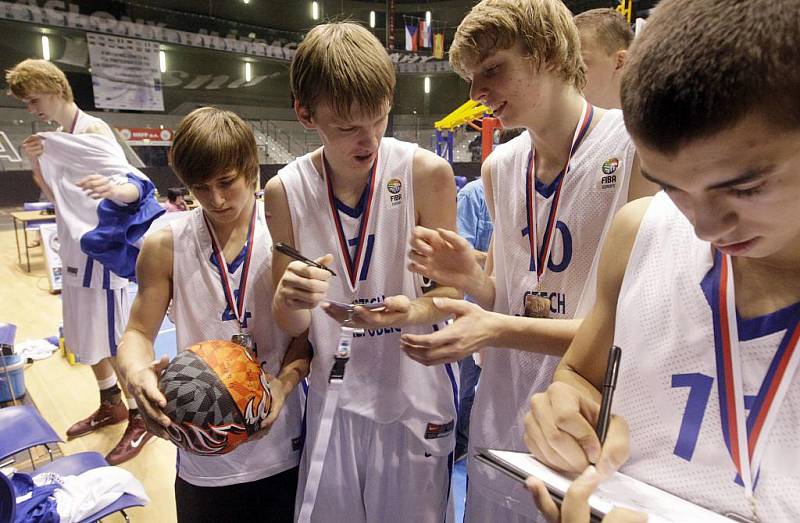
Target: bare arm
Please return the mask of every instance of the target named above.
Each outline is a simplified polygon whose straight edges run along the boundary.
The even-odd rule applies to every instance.
[[[639,159],[638,153],[634,155],[633,166],[631,172],[628,193],[628,202],[641,198],[655,195],[660,189],[657,185],[647,180],[642,176],[640,159]]]
[[[156,434],[164,437],[164,429],[171,422],[161,410],[166,404],[166,400],[158,388],[158,377],[167,364],[167,357],[155,363],[153,344],[168,307],[172,294],[172,276],[173,242],[171,229],[167,226],[146,239],[137,261],[138,292],[133,304],[125,333],[118,349],[117,360],[119,368],[149,427]]]
[[[311,319],[311,310],[326,296],[330,273],[321,269],[310,267],[299,261],[291,261],[288,257],[275,253],[272,260],[273,310],[273,318],[283,331],[293,336],[298,336],[309,328]],[[273,242],[280,242],[294,246],[293,226],[286,195],[280,178],[276,175],[267,184],[265,191],[267,222]],[[333,258],[329,255],[316,260],[324,265],[330,263]]]
[[[594,430],[599,409],[600,388],[605,371],[608,349],[613,342],[617,303],[626,268],[642,218],[651,199],[640,199],[625,206],[616,216],[602,251],[598,273],[597,298],[592,310],[581,325],[555,373],[554,380],[546,392],[534,395],[531,399],[531,410],[525,419],[526,430],[525,441],[530,451],[538,458],[561,470],[580,472],[591,462],[597,464],[602,473],[608,473],[618,468],[627,459],[629,435],[626,423],[617,417],[613,419],[602,450]]]
[[[443,285],[451,286],[469,296],[487,310],[492,310],[494,303],[494,280],[490,275],[493,267],[491,244],[487,255],[485,267],[478,262],[471,244],[449,228],[433,228],[420,222],[415,229],[410,242],[409,269]],[[486,201],[490,216],[493,216],[493,209],[490,203],[491,189],[486,195]],[[483,176],[490,176],[489,161],[482,166]],[[437,198],[434,203],[441,205],[443,199]],[[483,184],[487,184],[486,177]],[[415,194],[417,189],[415,184]]]

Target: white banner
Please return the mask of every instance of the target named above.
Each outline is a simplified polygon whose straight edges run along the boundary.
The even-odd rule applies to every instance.
[[[159,64],[159,43],[104,34],[86,33],[88,44],[95,104],[96,108],[111,109],[157,111],[164,111],[163,94]]]
[[[43,224],[39,226],[42,245],[44,252],[51,292],[55,293],[61,291],[62,287],[62,266],[59,254],[59,243],[56,224],[52,223],[50,224]]]

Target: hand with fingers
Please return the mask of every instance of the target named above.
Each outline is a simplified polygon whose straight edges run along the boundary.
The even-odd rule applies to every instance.
[[[277,420],[284,404],[287,393],[285,384],[277,377],[270,380],[270,397],[271,401],[268,416],[261,422],[259,431],[249,438],[251,439],[259,438],[267,435],[273,425]]]
[[[532,476],[526,480],[526,486],[531,492],[535,503],[549,523],[589,523],[591,516],[589,499],[604,477],[593,466],[589,466],[572,483],[565,496],[560,508],[553,500],[542,481]],[[602,523],[645,523],[648,519],[647,514],[623,508],[616,507],[602,518]]]
[[[450,286],[460,290],[466,289],[469,285],[483,274],[483,269],[477,261],[474,251],[470,243],[454,232],[444,229],[430,229],[420,226],[415,226],[410,243],[409,262],[408,267],[411,272],[417,273],[444,286]]]
[[[275,303],[283,305],[289,310],[296,310],[313,309],[326,297],[331,275],[329,271],[308,265],[300,261],[292,261],[287,267],[277,286],[275,294]],[[333,257],[330,253],[315,260],[319,264],[326,265],[332,263]]]
[[[347,326],[365,329],[374,329],[388,327],[401,327],[407,325],[412,321],[413,305],[409,298],[402,295],[387,297],[380,308],[368,308],[361,306],[355,306],[353,313],[348,315],[340,308],[326,304],[321,305],[325,312],[340,323],[347,321]]]
[[[151,362],[148,366],[130,374],[128,378],[128,390],[134,396],[138,409],[144,420],[149,431],[161,438],[169,439],[165,429],[170,426],[171,421],[162,410],[166,405],[166,399],[159,389],[158,382],[159,378],[169,362],[168,356],[162,356],[162,358]]]
[[[35,134],[26,138],[21,144],[21,148],[26,157],[31,161],[35,160],[43,153],[44,147],[44,139],[40,136]]]
[[[618,469],[629,457],[629,435],[627,423],[621,418],[612,415],[605,441],[602,446],[595,431],[600,405],[594,400],[585,396],[579,389],[568,384],[556,381],[550,385],[545,392],[533,395],[530,401],[531,410],[525,417],[525,442],[530,452],[538,459],[556,469],[567,472],[577,473],[585,470],[588,465],[595,464],[602,475],[609,475]]]
[[[432,299],[434,304],[440,311],[453,315],[455,319],[453,323],[434,333],[421,335],[411,334],[403,334],[400,339],[401,347],[410,358],[424,365],[435,365],[459,361],[488,345],[491,340],[492,330],[491,313],[470,302],[448,298],[437,297]]]
[[[105,199],[118,200],[117,196],[119,185],[112,183],[112,180],[108,177],[96,174],[84,177],[75,184],[83,190],[85,194],[93,199]]]

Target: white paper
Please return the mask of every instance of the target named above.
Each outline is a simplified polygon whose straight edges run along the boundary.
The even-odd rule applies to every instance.
[[[104,34],[87,33],[87,38],[95,103],[96,108],[157,111],[163,111],[164,107],[159,60],[159,43],[151,41],[127,38]]]
[[[590,507],[604,514],[609,512],[616,506],[649,513],[649,523],[684,523],[690,521],[694,523],[732,523],[730,519],[652,486],[620,473],[616,473],[613,477],[603,482],[589,499]],[[552,490],[565,494],[572,480],[538,461],[527,453],[496,450],[487,450],[489,454],[528,474],[541,480]]]

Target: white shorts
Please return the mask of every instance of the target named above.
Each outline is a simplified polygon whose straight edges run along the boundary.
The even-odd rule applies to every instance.
[[[312,522],[319,523],[415,522],[424,523],[436,523],[454,520],[453,502],[450,496],[451,456],[427,455],[421,442],[401,423],[380,424],[358,415],[339,409],[336,412],[312,517]],[[309,467],[309,456],[318,423],[310,423],[301,464],[295,515],[299,514]]]
[[[93,365],[110,356],[116,356],[117,346],[122,337],[127,323],[130,307],[130,299],[126,288],[108,290],[64,285],[62,289],[63,327],[65,347],[76,356],[76,361],[89,365]]]

